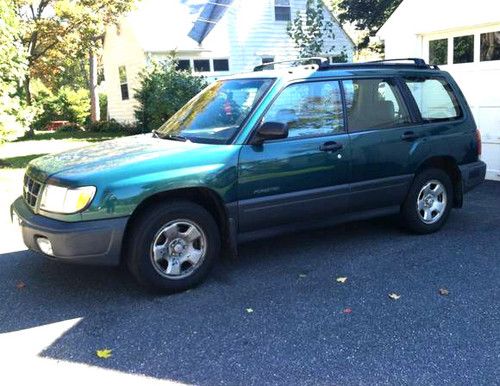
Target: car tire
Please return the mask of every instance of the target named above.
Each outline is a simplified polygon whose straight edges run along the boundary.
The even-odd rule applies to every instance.
[[[452,183],[448,174],[443,170],[434,168],[430,168],[423,171],[416,176],[411,186],[408,194],[401,208],[402,223],[409,230],[419,234],[428,234],[438,231],[446,222],[449,216],[454,201]]]
[[[206,209],[194,203],[185,201],[176,201],[151,206],[146,209],[135,218],[127,234],[126,255],[127,266],[134,277],[143,285],[151,289],[169,293],[181,291],[191,288],[199,284],[207,275],[219,255],[221,243],[219,229],[213,217]]]

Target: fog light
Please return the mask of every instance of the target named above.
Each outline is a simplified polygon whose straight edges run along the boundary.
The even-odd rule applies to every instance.
[[[38,237],[36,240],[38,246],[42,252],[48,255],[53,255],[53,251],[51,243],[47,238],[43,237]]]

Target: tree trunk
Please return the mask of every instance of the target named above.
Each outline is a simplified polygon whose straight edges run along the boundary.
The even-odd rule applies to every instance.
[[[96,122],[100,121],[100,117],[99,96],[97,90],[98,75],[97,72],[97,58],[94,51],[90,49],[89,56],[89,73],[90,71],[89,82],[90,97],[91,107],[91,122],[95,123]]]
[[[28,72],[25,76],[24,81],[25,101],[28,106],[32,106],[32,99],[30,87],[30,78],[29,69]],[[34,128],[30,125],[25,133],[25,137],[33,138],[35,133],[34,132]]]

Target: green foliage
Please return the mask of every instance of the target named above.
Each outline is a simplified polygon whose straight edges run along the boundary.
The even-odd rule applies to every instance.
[[[339,19],[342,23],[347,22],[353,23],[357,29],[366,31],[367,35],[363,37],[358,45],[358,48],[365,48],[369,46],[370,41],[368,36],[374,36],[380,27],[386,22],[389,17],[399,5],[402,0],[333,0],[333,7],[337,10]]]
[[[139,134],[141,131],[136,124],[126,124],[120,123],[114,120],[110,120],[108,121],[102,121],[93,123],[89,123],[85,128],[86,131],[94,133],[112,133],[128,135]]]
[[[83,125],[89,116],[90,106],[88,91],[84,89],[73,90],[69,87],[62,87],[56,94],[52,94],[47,88],[40,85],[38,90],[34,93],[34,103],[39,112],[36,117],[33,123],[33,127],[37,129],[43,129],[50,121],[59,120],[64,120],[76,124]]]
[[[68,125],[64,125],[57,129],[58,132],[65,133],[78,133],[84,131],[84,128],[81,126],[77,124],[66,124]]]
[[[186,71],[176,70],[175,59],[171,58],[163,62],[155,62],[140,74],[140,86],[135,92],[135,99],[138,101],[139,105],[135,112],[135,116],[140,126],[145,131],[150,131],[159,127],[188,101],[204,88],[207,84],[205,80]]]
[[[99,100],[100,116],[101,120],[106,120],[107,116],[108,103],[108,99],[106,94],[99,94]]]
[[[21,101],[17,94],[19,84],[25,73],[27,65],[26,58],[19,40],[16,39],[16,32],[19,27],[19,22],[13,10],[13,4],[11,0],[0,0],[0,143],[4,142],[8,137],[15,134],[21,130],[25,124],[29,123],[31,116],[30,111],[22,109]]]
[[[326,40],[334,40],[335,36],[333,30],[334,25],[330,20],[326,20],[324,16],[324,5],[322,0],[307,0],[305,14],[298,12],[293,20],[287,25],[287,33],[294,42],[301,58],[323,55],[327,55],[333,52],[335,46],[325,47]]]

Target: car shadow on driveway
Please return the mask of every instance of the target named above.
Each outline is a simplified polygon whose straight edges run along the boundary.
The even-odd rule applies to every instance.
[[[250,384],[415,383],[461,383],[464,379],[492,384],[498,377],[499,319],[500,204],[497,200],[500,184],[487,184],[470,195],[478,198],[461,211],[454,212],[447,226],[440,233],[424,236],[410,235],[400,230],[391,218],[360,222],[241,245],[239,260],[222,260],[206,282],[193,290],[169,296],[151,295],[136,285],[123,269],[67,265],[53,262],[37,254],[26,251],[0,255],[0,287],[3,297],[0,307],[0,334],[75,318],[82,320],[39,354],[44,357],[94,365],[126,372],[193,384]],[[105,361],[96,357],[95,350],[107,347],[113,350],[113,356]],[[402,295],[396,302],[387,298],[390,291]],[[438,295],[438,289],[443,287],[451,291],[448,296]],[[349,277],[344,285],[335,280],[340,276]],[[22,289],[15,286],[21,281],[26,285]]]

